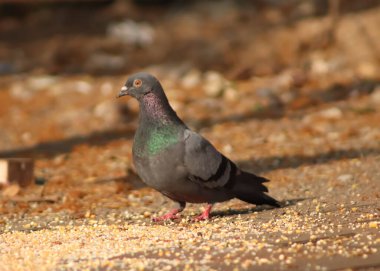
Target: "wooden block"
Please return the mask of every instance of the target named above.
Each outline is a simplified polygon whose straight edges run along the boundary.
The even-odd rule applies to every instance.
[[[7,185],[14,184],[18,184],[22,187],[28,186],[33,183],[34,175],[34,160],[27,158],[12,158],[8,159],[0,159],[0,184]]]

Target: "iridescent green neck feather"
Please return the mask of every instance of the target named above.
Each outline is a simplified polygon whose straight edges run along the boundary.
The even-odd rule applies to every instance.
[[[178,142],[178,139],[179,135],[177,131],[178,130],[173,127],[168,126],[170,127],[163,127],[159,129],[155,129],[151,132],[147,141],[147,150],[149,154],[150,155],[154,155],[165,149],[170,146]]]
[[[178,143],[180,136],[180,131],[186,127],[178,117],[175,112],[170,106],[166,97],[162,91],[159,96],[153,93],[145,95],[140,101],[140,116],[139,127],[135,136],[134,149],[134,153],[140,156],[149,155],[155,155],[172,145]]]

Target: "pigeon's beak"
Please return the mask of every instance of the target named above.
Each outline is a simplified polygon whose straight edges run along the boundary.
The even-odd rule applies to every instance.
[[[123,86],[120,91],[118,95],[117,94],[117,98],[121,98],[120,97],[130,94],[128,92],[128,88],[125,86]]]

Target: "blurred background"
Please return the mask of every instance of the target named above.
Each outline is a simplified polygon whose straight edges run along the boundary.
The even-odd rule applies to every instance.
[[[175,110],[193,128],[207,136],[219,149],[242,165],[260,172],[275,174],[277,170],[378,153],[380,100],[380,0],[323,0],[191,1],[117,0],[77,1],[73,0],[3,1],[0,6],[0,157],[30,157],[35,159],[36,182],[42,186],[21,190],[17,185],[2,191],[0,212],[4,214],[16,212],[21,208],[30,212],[44,212],[49,205],[50,210],[70,210],[83,215],[98,207],[142,206],[141,201],[150,204],[155,200],[149,190],[140,189],[131,163],[131,145],[137,122],[138,104],[129,98],[116,100],[115,97],[130,73],[144,70],[152,73],[160,79]]]

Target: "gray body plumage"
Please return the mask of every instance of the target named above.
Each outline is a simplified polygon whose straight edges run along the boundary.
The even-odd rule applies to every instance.
[[[205,202],[211,203],[225,201],[235,197],[231,190],[227,189],[225,186],[231,178],[230,174],[232,169],[229,161],[225,167],[222,162],[223,156],[206,140],[197,134],[184,127],[178,132],[180,141],[168,147],[158,154],[152,156],[146,155],[140,155],[135,150],[133,153],[134,162],[139,175],[147,185],[159,191],[173,200],[180,202],[202,203]],[[220,172],[217,177],[218,168]]]
[[[266,194],[268,190],[263,184],[267,179],[255,175],[241,170],[231,161],[215,149],[211,143],[200,135],[190,130],[178,117],[170,105],[158,80],[149,74],[139,73],[130,77],[118,96],[129,95],[135,97],[140,103],[139,126],[135,135],[133,147],[133,157],[135,166],[139,175],[146,184],[184,206],[186,202],[197,203],[214,203],[228,200],[236,197],[247,202],[255,204],[268,204],[274,206],[279,206],[278,202]]]

